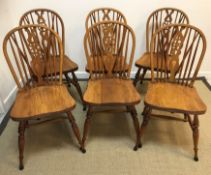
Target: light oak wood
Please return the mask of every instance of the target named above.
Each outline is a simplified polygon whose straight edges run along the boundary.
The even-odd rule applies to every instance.
[[[178,84],[168,83],[169,82],[163,83],[158,83],[150,83],[147,90],[147,93],[144,100],[145,104],[146,105],[156,109],[166,110],[168,111],[184,113],[195,114],[199,115],[200,114],[204,114],[206,111],[206,106],[199,96],[196,89],[194,87],[192,88],[187,86],[183,86]]]
[[[86,71],[89,72],[90,72],[90,68],[91,67],[94,67],[94,60],[93,62],[94,58],[92,57],[90,57],[89,59],[90,63],[88,64],[92,66],[89,67],[87,64],[86,67]],[[121,67],[117,66],[119,65],[118,64],[114,65],[112,72],[115,74],[116,73],[120,72],[121,71]],[[95,72],[100,73],[101,71],[101,74],[104,70],[100,67],[96,67],[96,70],[94,70]],[[125,70],[128,71],[129,67],[129,66],[127,63],[125,66]],[[119,58],[118,59],[122,60],[125,58],[123,57]]]
[[[48,75],[50,74],[54,74],[54,70],[53,67],[54,62],[47,61],[47,62],[43,60],[41,60],[40,65],[41,72],[40,72],[42,76]],[[70,72],[70,68],[72,71],[73,69],[77,70],[78,68],[77,64],[76,64],[69,59],[66,55],[64,55],[63,62],[63,68],[62,72],[65,73],[66,73]],[[56,61],[55,59],[56,63],[57,63],[55,68],[56,74],[58,74],[60,69],[59,66],[58,61],[59,63],[59,59],[58,57],[60,56],[56,56]],[[33,63],[31,63],[32,70],[34,70],[35,69]],[[45,64],[46,64],[48,65],[45,70],[44,66],[45,68]]]
[[[100,111],[95,109],[100,106],[126,106],[126,112],[130,113],[133,121],[136,134],[136,142],[134,150],[137,150],[140,145],[139,128],[139,123],[137,117],[137,113],[135,107],[140,101],[140,96],[130,80],[130,73],[133,59],[134,55],[135,45],[135,36],[133,30],[126,24],[114,21],[103,21],[95,24],[88,29],[84,38],[84,47],[88,64],[88,68],[90,71],[90,78],[88,82],[87,88],[84,94],[84,101],[87,103],[88,107],[87,117],[84,124],[84,129],[82,141],[82,152],[85,153],[85,142],[87,138],[93,112],[98,112]],[[116,109],[114,112],[118,112]]]
[[[36,86],[42,85],[47,83],[50,84],[62,84],[63,57],[64,57],[63,52],[62,42],[58,35],[51,29],[42,25],[27,25],[25,26],[17,27],[9,32],[6,36],[4,40],[3,47],[4,54],[7,62],[12,74],[15,81],[17,85],[20,90],[33,88]],[[48,62],[53,65],[52,69],[53,74],[49,75],[45,74],[45,77],[48,77],[48,79],[44,79],[43,74],[42,76],[43,69],[46,70],[48,65],[46,63],[44,67],[41,67],[41,62]],[[55,71],[57,66],[60,69],[59,74]],[[30,63],[32,63],[34,67],[33,71]],[[40,35],[44,33],[46,35]],[[57,44],[58,48],[55,48]],[[48,55],[47,57],[44,55]]]
[[[34,24],[38,24],[46,26],[52,29],[59,35],[62,40],[64,50],[64,54],[65,52],[65,30],[64,23],[62,19],[58,13],[54,11],[49,9],[40,8],[38,9],[33,9],[28,11],[24,13],[20,19],[19,23],[20,27],[22,25]],[[64,57],[63,75],[64,73],[66,80],[66,81],[69,87],[72,83],[75,86],[82,101],[84,109],[86,108],[84,103],[83,101],[82,92],[76,76],[74,72],[78,70],[78,65],[69,57],[66,54]],[[51,65],[46,68],[48,69],[47,72],[52,72],[50,71],[54,69],[50,66],[54,66],[50,64]],[[59,68],[56,69],[56,74],[58,74],[59,70]],[[72,75],[72,77],[69,76],[69,73],[73,74]]]
[[[136,67],[138,67],[138,72],[137,70],[135,77],[134,84],[135,86],[139,80],[142,84],[144,78],[147,71],[151,69],[150,60],[150,56],[148,55],[150,52],[150,45],[152,38],[153,34],[161,27],[171,24],[189,24],[189,19],[185,12],[179,9],[173,8],[161,8],[154,11],[149,15],[146,25],[146,51],[135,63]]]
[[[89,80],[88,83],[87,88],[84,95],[84,101],[89,104],[96,105],[110,105],[114,104],[125,105],[134,105],[139,103],[140,101],[140,96],[139,94],[133,85],[131,80],[111,79],[100,79],[98,80]]]
[[[48,86],[40,86],[33,88],[29,90],[24,90],[18,91],[13,107],[11,111],[10,116],[15,120],[23,120],[28,119],[45,117],[47,115],[60,112],[67,112],[71,110],[75,107],[75,101],[70,95],[65,85],[50,85]]]
[[[57,33],[53,30],[43,25],[27,25],[18,27],[10,31],[6,36],[3,43],[3,49],[5,57],[14,79],[18,87],[18,90],[15,101],[10,113],[12,119],[19,122],[19,140],[18,138],[19,146],[19,169],[23,171],[24,165],[23,165],[24,139],[25,130],[30,126],[30,121],[34,119],[38,119],[42,121],[42,119],[51,114],[58,113],[66,113],[71,124],[75,135],[80,145],[81,145],[80,133],[71,111],[75,106],[75,102],[68,92],[67,87],[62,83],[63,52],[63,45],[61,40]],[[51,66],[51,72],[46,71],[50,64]]]
[[[151,64],[151,74],[152,82],[169,81],[180,84],[186,86],[192,87],[195,81],[203,59],[205,54],[206,48],[206,40],[204,35],[201,30],[193,26],[184,24],[174,24],[164,27],[160,28],[153,36],[151,44],[150,60]],[[163,58],[159,61],[161,62],[158,66],[154,61],[154,57],[159,58]],[[160,73],[160,70],[163,66],[166,69]],[[170,74],[167,70],[168,65],[170,69]],[[161,53],[162,57],[158,57]],[[174,77],[172,80],[172,72]],[[156,54],[157,56],[153,55]],[[177,72],[177,74],[174,73]]]
[[[127,24],[126,18],[125,17],[122,12],[119,11],[119,10],[112,8],[105,7],[101,8],[98,8],[91,10],[87,16],[85,24],[87,30],[95,24],[100,22],[109,21],[113,21],[120,22],[126,24]],[[103,72],[104,70],[100,67],[96,68],[97,70],[98,68],[97,72]],[[93,58],[94,60],[93,56],[90,55],[90,64],[93,64],[93,60],[92,62]],[[86,71],[89,72],[90,72],[90,66],[88,65],[86,65]],[[115,72],[118,71],[119,68],[115,67]],[[115,54],[112,55],[115,57]],[[126,70],[127,72],[127,68],[126,66]],[[107,56],[109,55],[104,55]],[[108,60],[107,58],[106,60]]]
[[[126,24],[113,21],[106,21],[104,22],[100,22],[89,28],[86,32],[84,39],[84,47],[88,65],[90,72],[91,79],[94,78],[94,79],[106,77],[106,78],[111,77],[129,78],[134,55],[135,47],[135,36],[133,30]],[[119,72],[114,71],[115,68]],[[101,70],[101,73],[98,71]]]
[[[158,29],[153,36],[150,49],[150,55],[151,73],[152,81],[149,85],[144,101],[145,107],[143,113],[144,117],[140,131],[140,136],[142,136],[151,116],[155,116],[151,111],[155,109],[175,113],[180,113],[184,115],[184,121],[188,121],[193,132],[194,152],[194,160],[198,162],[198,144],[199,134],[198,125],[199,127],[198,115],[204,114],[206,111],[206,106],[199,96],[196,89],[193,86],[206,51],[206,40],[204,35],[201,30],[193,26],[185,24],[172,24]],[[156,64],[154,57],[158,58],[160,54],[162,55],[160,64]],[[194,115],[192,120],[190,115]],[[161,72],[161,68],[164,68]]]
[[[140,65],[141,63],[142,67],[143,68],[151,69],[150,64],[151,66],[150,55],[151,57],[150,52],[147,52],[146,54],[145,52],[141,59],[137,60],[135,64],[136,65]],[[160,67],[160,71],[165,71],[164,65],[165,64],[161,65],[162,61],[163,57],[162,59],[162,54],[155,54],[155,52],[152,56],[153,61],[155,69],[158,67]],[[172,57],[171,55],[168,56],[169,60],[168,58],[166,66],[167,71],[170,71],[169,64],[170,61]]]

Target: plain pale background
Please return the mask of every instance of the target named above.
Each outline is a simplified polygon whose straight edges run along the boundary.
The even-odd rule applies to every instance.
[[[19,18],[26,11],[35,8],[49,8],[59,13],[63,20],[65,25],[66,43],[66,54],[70,56],[79,66],[77,73],[78,78],[86,78],[87,76],[84,70],[86,60],[83,48],[83,37],[85,33],[85,19],[89,11],[95,8],[102,7],[111,7],[121,10],[126,17],[128,24],[132,27],[136,35],[136,48],[134,60],[138,59],[145,50],[145,29],[146,21],[150,13],[156,9],[162,7],[173,7],[178,8],[186,12],[190,19],[190,23],[200,28],[204,33],[207,39],[208,48],[200,71],[199,76],[205,76],[211,84],[211,52],[209,48],[209,44],[211,40],[211,0],[135,0],[0,0],[0,45],[1,49],[0,54],[0,112],[7,112],[13,102],[17,88],[9,70],[3,55],[2,47],[3,39],[7,32],[18,25]],[[136,70],[134,66],[131,73],[133,77]]]

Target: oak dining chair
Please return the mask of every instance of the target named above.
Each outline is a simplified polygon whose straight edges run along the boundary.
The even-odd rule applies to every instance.
[[[148,87],[144,102],[145,106],[143,114],[144,116],[140,131],[141,138],[151,116],[152,117],[165,117],[171,119],[173,118],[173,113],[183,114],[187,119],[193,132],[194,154],[194,160],[198,161],[199,118],[198,117],[206,112],[206,106],[198,94],[197,89],[193,86],[201,65],[206,49],[206,40],[204,35],[201,30],[193,26],[185,24],[173,24],[160,28],[153,36],[150,49],[151,69],[151,74],[152,80]],[[170,112],[171,116],[156,115],[152,113],[152,110],[166,111]],[[157,62],[159,58],[161,62]],[[177,117],[176,119],[181,119]]]
[[[181,24],[179,23],[189,24],[189,20],[187,15],[186,14],[186,13],[179,9],[173,8],[161,8],[152,12],[148,18],[146,25],[146,51],[135,63],[135,65],[138,69],[135,75],[134,83],[135,87],[137,83],[139,80],[141,84],[142,83],[147,72],[147,70],[149,70],[151,69],[150,62],[150,44],[153,34],[161,27],[170,24]],[[154,62],[155,65],[154,65],[156,68],[156,59]]]
[[[86,30],[87,30],[95,24],[100,22],[107,21],[114,21],[121,22],[127,24],[127,22],[126,18],[122,12],[116,9],[108,7],[104,7],[102,8],[98,8],[91,10],[88,14],[86,18],[85,24]],[[90,72],[90,69],[87,64],[86,67],[86,71],[89,72]],[[102,70],[97,70],[95,71],[99,72]],[[128,66],[126,66],[126,69],[128,69]],[[92,60],[90,57],[90,61]]]
[[[66,86],[62,82],[62,74],[64,51],[62,41],[57,34],[51,29],[43,25],[27,25],[15,28],[8,33],[5,38],[3,44],[3,49],[4,55],[13,77],[17,85],[18,89],[15,100],[10,113],[10,117],[15,121],[19,122],[19,130],[18,128],[19,135],[18,139],[19,151],[19,168],[21,171],[24,167],[23,162],[24,142],[24,136],[25,130],[31,126],[62,118],[57,115],[52,118],[52,114],[66,113],[67,117],[64,118],[69,120],[78,142],[81,146],[81,140],[79,130],[74,118],[71,112],[74,108],[76,104],[74,99],[70,95]]]
[[[28,11],[22,15],[21,19],[20,17],[19,25],[39,24],[44,25],[54,30],[59,35],[62,40],[64,50],[64,54],[65,52],[65,29],[64,24],[62,19],[58,13],[52,10],[48,9],[33,9],[29,11]],[[76,88],[76,90],[77,90],[81,100],[82,101],[84,110],[86,109],[85,105],[83,101],[83,97],[80,85],[79,86],[78,80],[74,72],[78,70],[78,65],[71,59],[70,59],[65,53],[63,63],[63,75],[65,76],[65,80],[69,87],[72,83]],[[59,72],[59,67],[55,70],[58,72]],[[69,75],[70,72],[72,77],[72,79]]]
[[[87,115],[84,126],[84,131],[82,141],[82,152],[86,153],[85,146],[85,142],[87,138],[88,132],[90,125],[91,117],[94,112],[99,112],[99,109],[94,110],[100,106],[110,106],[115,107],[122,106],[126,108],[122,111],[118,111],[120,110],[118,108],[116,112],[128,112],[131,114],[133,120],[137,138],[134,150],[137,150],[139,143],[139,123],[137,117],[137,113],[135,107],[140,101],[140,96],[130,79],[130,73],[133,59],[134,55],[135,45],[135,36],[133,30],[126,24],[114,21],[106,21],[97,23],[91,27],[87,30],[84,39],[84,46],[87,62],[90,68],[90,78],[88,82],[87,88],[84,94],[84,100],[88,107]],[[128,65],[128,69],[124,69],[126,65]],[[109,112],[115,112],[114,110]]]

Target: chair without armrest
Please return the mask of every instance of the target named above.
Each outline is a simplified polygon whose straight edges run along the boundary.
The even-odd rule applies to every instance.
[[[19,136],[19,168],[21,171],[24,167],[23,163],[24,141],[24,132],[29,126],[33,125],[32,121],[36,121],[38,118],[41,123],[49,120],[46,116],[59,113],[66,113],[71,124],[76,137],[81,146],[81,140],[79,130],[71,111],[75,106],[75,102],[69,93],[66,86],[62,84],[63,51],[63,47],[62,42],[58,35],[51,29],[43,25],[27,25],[15,28],[8,33],[5,38],[3,44],[3,49],[6,60],[15,81],[18,87],[18,90],[15,101],[10,113],[11,118],[19,123],[19,130],[18,128]],[[50,66],[51,70],[51,73],[48,72]],[[56,71],[59,66],[59,73]],[[38,122],[33,124],[39,124]],[[53,119],[58,119],[54,117]]]
[[[135,62],[135,66],[139,68],[138,69],[136,73],[134,81],[134,85],[136,85],[139,80],[140,82],[141,83],[142,83],[146,73],[148,72],[146,71],[151,69],[150,64],[150,45],[153,34],[161,27],[166,25],[173,24],[189,24],[189,20],[187,15],[182,10],[174,8],[160,8],[162,9],[158,9],[152,12],[148,18],[146,26],[146,52]],[[156,58],[152,57],[154,58],[154,63],[156,60]],[[158,59],[158,63],[160,60],[161,59]],[[155,67],[157,66],[155,65],[154,65]]]
[[[153,109],[165,111],[173,113],[178,113],[183,114],[188,121],[193,132],[194,154],[194,160],[198,162],[198,154],[199,124],[198,115],[204,114],[206,111],[206,106],[199,96],[196,89],[193,86],[202,62],[206,48],[206,40],[204,34],[197,28],[193,26],[185,24],[173,24],[160,28],[153,36],[150,49],[151,61],[151,73],[152,81],[149,85],[144,101],[145,107],[143,113],[144,117],[140,131],[140,136],[142,136],[145,129],[151,116],[157,116],[151,112]],[[154,64],[154,56],[158,59],[159,53],[163,54],[160,64],[156,64],[156,70]],[[158,116],[161,117],[165,117],[169,118],[169,116]],[[155,56],[155,51],[158,55]],[[162,66],[163,67],[162,71],[160,71]],[[167,70],[168,67],[170,71]]]
[[[116,9],[107,7],[102,7],[104,8],[97,8],[90,11],[86,18],[85,26],[87,30],[95,24],[100,22],[107,21],[115,21],[120,22],[126,24],[127,24],[127,22],[126,18],[123,14],[123,13]],[[90,72],[90,69],[88,65],[86,65],[86,71],[89,72]],[[93,58],[91,54],[90,57],[90,61],[93,61]],[[118,71],[118,70],[117,66],[114,70],[114,72]],[[125,68],[126,69],[130,68],[129,67],[128,64]],[[97,72],[103,71],[101,70],[94,70]]]
[[[44,25],[52,29],[59,35],[62,40],[63,47],[64,49],[64,54],[65,52],[65,30],[63,21],[59,14],[52,10],[48,9],[35,9],[28,11],[22,15],[21,19],[20,17],[19,25],[39,24]],[[65,77],[66,81],[69,87],[71,84],[71,83],[75,86],[82,101],[84,109],[85,111],[85,105],[83,101],[82,92],[76,76],[74,72],[78,70],[78,65],[74,62],[66,55],[64,55],[63,73]],[[56,68],[56,72],[59,73],[59,68],[60,67]],[[72,78],[70,78],[69,73],[71,73],[72,74]],[[48,71],[50,72],[50,68],[51,70],[50,66]]]
[[[106,21],[97,23],[88,29],[84,38],[84,47],[86,55],[88,65],[90,69],[90,77],[87,88],[84,94],[84,100],[88,106],[87,117],[84,126],[84,130],[82,142],[82,151],[85,152],[85,143],[90,125],[91,116],[95,112],[94,108],[101,106],[125,106],[126,108],[125,112],[129,112],[131,115],[133,120],[137,138],[134,150],[137,150],[140,145],[139,134],[139,124],[137,118],[137,113],[135,107],[140,101],[140,96],[130,80],[130,72],[134,55],[135,45],[135,36],[133,30],[126,24],[114,21]],[[124,68],[128,65],[128,69]],[[89,56],[92,55],[92,58]]]

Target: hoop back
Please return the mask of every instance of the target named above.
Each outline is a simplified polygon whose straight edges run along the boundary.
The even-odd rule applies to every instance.
[[[162,8],[160,9],[155,10],[157,11],[152,12],[150,16],[148,18],[146,28],[146,51],[149,52],[150,50],[150,44],[153,34],[161,27],[171,24],[189,24],[189,20],[187,15],[182,10],[174,8]]]
[[[110,8],[98,8],[93,10],[87,15],[87,16],[85,25],[87,29],[95,24],[99,22],[106,21],[114,21],[121,22],[127,24],[127,22],[125,16],[124,17],[123,13],[116,9]]]
[[[84,47],[89,68],[90,68],[91,78],[115,77],[122,78],[129,78],[133,59],[134,55],[135,45],[135,36],[133,31],[128,25],[114,21],[107,21],[103,22],[100,22],[91,27],[88,29],[84,38]]]
[[[19,89],[26,89],[45,84],[62,84],[62,75],[63,53],[63,47],[62,42],[58,35],[51,29],[43,25],[27,25],[18,27],[10,31],[6,36],[3,43],[3,49],[6,60],[11,71],[14,79]],[[59,75],[56,71],[56,66],[60,70]]]
[[[154,34],[152,39],[150,51],[151,57],[151,67],[152,81],[169,81],[175,83],[192,87],[197,75],[202,62],[203,58],[205,54],[206,46],[206,40],[204,34],[197,28],[193,26],[185,24],[173,24],[161,28]],[[155,64],[153,60],[157,60]]]
[[[62,19],[59,15],[59,14],[54,11],[53,11],[49,9],[34,9],[29,11],[25,13],[24,13],[20,19],[19,24],[20,26],[24,25],[37,24],[43,25],[50,28],[56,32],[60,37],[62,39],[63,47],[65,47],[65,39],[64,24]]]

